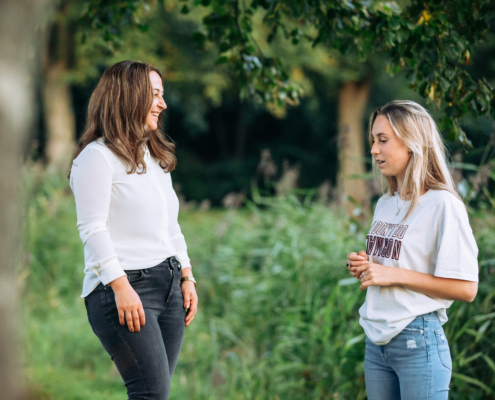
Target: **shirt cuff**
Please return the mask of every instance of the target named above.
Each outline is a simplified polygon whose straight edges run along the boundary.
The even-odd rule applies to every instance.
[[[94,271],[104,285],[106,285],[109,283],[122,276],[126,276],[126,275],[119,262],[117,258],[113,258],[113,259],[104,264],[98,271]]]
[[[177,256],[181,265],[181,268],[184,269],[188,268],[192,268],[191,263],[189,258],[186,252],[186,254],[178,254]]]

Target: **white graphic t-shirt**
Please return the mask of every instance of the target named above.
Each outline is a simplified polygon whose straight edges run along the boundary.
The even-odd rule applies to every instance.
[[[478,249],[472,231],[464,204],[452,194],[444,190],[430,190],[421,197],[418,205],[407,219],[403,220],[409,208],[410,201],[405,202],[396,196],[383,195],[377,204],[372,225],[367,236],[367,252],[370,262],[397,268],[403,268],[440,277],[478,282]],[[447,321],[446,309],[451,305],[453,301],[435,298],[399,286],[383,287],[370,285],[367,289],[366,301],[360,309],[360,323],[369,339],[377,345],[385,345],[398,334],[417,316],[436,311],[442,324]]]

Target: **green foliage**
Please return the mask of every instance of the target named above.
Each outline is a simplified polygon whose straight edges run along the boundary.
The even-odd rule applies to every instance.
[[[467,144],[471,144],[458,124],[458,119],[467,114],[495,118],[495,99],[492,94],[492,86],[485,77],[476,81],[463,66],[469,64],[475,47],[485,43],[495,26],[495,4],[489,0],[466,1],[416,0],[402,10],[391,2],[345,1],[331,2],[316,0],[301,2],[290,0],[280,0],[274,1],[256,0],[240,11],[239,1],[213,0],[207,4],[212,13],[205,21],[208,39],[220,44],[221,57],[232,60],[239,69],[239,61],[232,55],[239,51],[252,55],[257,51],[250,36],[250,20],[255,10],[262,9],[264,13],[264,22],[272,28],[267,38],[269,43],[280,30],[294,45],[305,39],[315,45],[324,44],[345,54],[356,52],[362,60],[375,57],[377,51],[387,55],[387,70],[392,73],[405,70],[408,83],[421,94],[437,104],[444,103],[441,127],[451,133],[449,138]],[[295,21],[299,26],[295,29],[288,29],[288,21]],[[242,25],[238,21],[247,21]]]
[[[440,0],[413,0],[402,11],[394,2],[366,1],[334,1],[311,0],[303,2],[291,0],[255,0],[248,4],[235,0],[180,0],[185,2],[180,11],[187,15],[193,8],[204,7],[209,11],[203,20],[203,29],[193,34],[192,39],[198,49],[205,49],[209,41],[218,46],[219,54],[216,64],[226,64],[235,75],[240,86],[241,97],[251,96],[269,107],[283,107],[288,104],[297,104],[301,89],[290,79],[284,68],[283,60],[275,56],[265,56],[254,35],[253,29],[255,16],[261,11],[264,23],[269,29],[262,39],[270,44],[279,33],[295,45],[308,40],[313,46],[322,45],[339,50],[342,54],[357,53],[361,60],[372,59],[380,52],[387,56],[387,70],[391,73],[406,72],[407,83],[425,97],[436,103],[439,108],[443,102],[441,127],[449,132],[449,138],[470,146],[470,141],[459,125],[459,119],[466,115],[483,116],[495,118],[495,99],[491,83],[485,78],[475,79],[466,69],[476,48],[486,43],[495,29],[495,3],[490,0],[455,0],[447,2]],[[135,0],[124,2],[93,0],[83,19],[88,26],[96,26],[109,41],[118,33],[116,28],[126,24],[145,2]],[[95,7],[104,2],[105,7]]]
[[[468,151],[458,152],[454,158],[454,162],[450,165],[457,169],[456,175],[460,177],[462,172],[463,179],[457,185],[459,191],[467,205],[477,210],[495,209],[495,130],[490,134],[486,134],[485,139],[485,143],[481,146],[474,147]],[[495,129],[495,123],[491,126]]]
[[[89,0],[84,2],[84,8],[81,12],[82,16],[79,21],[79,25],[83,32],[83,41],[85,41],[87,34],[96,34],[100,36],[106,42],[119,42],[120,38],[125,30],[134,27],[139,28],[142,32],[146,32],[148,28],[147,20],[149,16],[150,8],[149,2],[145,0]]]
[[[343,264],[347,252],[365,247],[364,231],[338,212],[311,201],[311,193],[300,192],[283,199],[266,199],[255,196],[256,202],[239,211],[186,212],[181,214],[181,227],[187,239],[199,290],[200,309],[195,321],[187,330],[179,365],[173,378],[171,398],[192,400],[247,399],[286,400],[329,399],[365,399],[363,374],[364,334],[358,323],[358,309],[365,299],[355,279],[349,277]],[[125,390],[115,369],[87,323],[83,302],[79,297],[82,280],[83,254],[76,227],[75,207],[66,180],[51,176],[33,175],[31,182],[29,216],[26,228],[26,259],[29,263],[19,275],[25,291],[26,357],[28,377],[33,398],[59,400],[125,398]],[[480,250],[480,290],[474,304],[456,302],[450,310],[446,331],[451,344],[455,373],[451,388],[451,399],[492,399],[495,385],[495,346],[492,340],[495,334],[495,279],[494,214],[486,213],[471,216]]]

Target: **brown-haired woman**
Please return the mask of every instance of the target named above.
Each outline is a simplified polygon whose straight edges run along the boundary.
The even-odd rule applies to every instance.
[[[89,321],[93,330],[116,365],[126,385],[129,399],[168,399],[171,377],[177,363],[184,335],[184,328],[194,320],[198,301],[185,241],[177,221],[179,204],[171,182],[170,173],[176,165],[175,145],[165,139],[160,129],[161,112],[167,108],[163,98],[162,76],[158,70],[142,62],[122,61],[106,70],[90,99],[86,128],[71,168],[70,181],[76,200],[78,230],[84,244],[85,274],[82,296],[85,300]]]

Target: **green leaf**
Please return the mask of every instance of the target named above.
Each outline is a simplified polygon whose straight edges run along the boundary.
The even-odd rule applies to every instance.
[[[429,84],[425,81],[419,86],[418,91],[421,96],[426,97],[426,93],[425,92],[428,85]]]
[[[466,163],[452,162],[451,165],[453,168],[465,170],[474,171],[478,171],[478,166],[474,164]]]
[[[389,25],[392,30],[396,30],[400,29],[401,25],[400,20],[398,17],[393,17],[389,19]]]
[[[450,83],[445,78],[441,77],[440,76],[438,80],[440,85],[440,86],[443,91],[446,92],[448,91],[450,87]]]
[[[449,79],[451,81],[453,80],[456,74],[456,70],[454,68],[450,67],[449,67],[444,70],[444,73],[447,79]]]
[[[222,56],[218,58],[215,63],[217,65],[223,64],[227,62],[228,60],[229,59],[225,56]]]
[[[356,179],[373,179],[375,176],[373,172],[371,172],[367,173],[353,174],[347,175],[343,178],[345,179],[353,180]]]
[[[416,83],[416,71],[414,70],[410,70],[406,75],[406,79],[409,84],[412,85]]]
[[[489,357],[485,354],[482,354],[481,357],[485,360],[488,365],[492,370],[495,374],[495,362]]]
[[[488,394],[492,394],[493,390],[485,384],[477,379],[458,373],[452,373],[452,378],[457,379],[459,379],[471,384],[477,386],[481,388]]]

